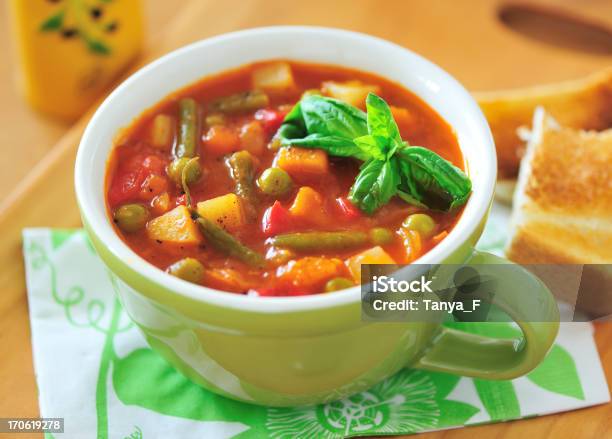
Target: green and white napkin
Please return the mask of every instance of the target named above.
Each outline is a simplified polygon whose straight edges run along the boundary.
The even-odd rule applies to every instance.
[[[140,333],[130,322],[114,294],[112,277],[98,258],[82,230],[27,229],[23,231],[24,248],[34,359],[41,416],[65,418],[65,433],[45,437],[114,439],[262,437],[283,438],[303,437],[331,438],[412,433],[544,415],[609,402],[610,395],[593,339],[591,324],[565,323],[553,348],[545,361],[527,376],[510,381],[488,381],[407,369],[370,389],[347,399],[318,406],[282,409],[254,406],[219,397],[190,382],[148,347]],[[500,251],[503,242],[505,212],[495,211],[481,245],[487,250]],[[468,330],[500,337],[515,336],[517,329],[501,322],[495,325],[469,324]]]

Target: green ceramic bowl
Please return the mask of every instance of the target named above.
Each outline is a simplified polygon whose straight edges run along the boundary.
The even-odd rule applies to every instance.
[[[496,175],[496,154],[488,125],[474,100],[456,80],[427,60],[397,45],[366,35],[331,29],[303,27],[277,27],[247,30],[200,41],[169,54],[137,72],[116,89],[99,108],[86,129],[78,151],[75,174],[76,191],[83,222],[102,260],[117,277],[121,301],[152,347],[194,381],[215,392],[243,401],[274,406],[292,406],[325,402],[362,391],[406,366],[494,379],[509,379],[526,373],[542,360],[556,337],[558,323],[528,323],[520,310],[521,301],[536,298],[541,322],[554,322],[558,315],[554,300],[538,280],[525,273],[520,274],[525,286],[519,293],[501,286],[495,298],[522,327],[524,338],[522,342],[469,335],[430,323],[366,323],[361,320],[359,287],[316,296],[263,298],[230,294],[191,284],[162,272],[139,257],[115,234],[105,208],[104,175],[113,139],[120,129],[170,93],[203,77],[255,61],[278,58],[342,65],[377,73],[404,85],[427,102],[455,129],[475,189],[458,223],[446,239],[418,261],[424,263],[464,263],[499,262],[494,256],[476,253],[473,248],[482,231],[492,201]]]

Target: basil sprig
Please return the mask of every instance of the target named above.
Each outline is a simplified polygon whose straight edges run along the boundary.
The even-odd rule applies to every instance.
[[[278,132],[282,145],[324,149],[332,156],[353,157],[364,162],[349,193],[349,199],[364,212],[372,214],[396,195],[407,202],[420,207],[446,211],[454,209],[466,203],[471,191],[471,181],[461,170],[429,149],[417,146],[411,146],[401,138],[400,132],[387,103],[377,95],[370,93],[366,100],[367,114],[352,106],[335,99],[314,95],[303,98],[286,117]]]

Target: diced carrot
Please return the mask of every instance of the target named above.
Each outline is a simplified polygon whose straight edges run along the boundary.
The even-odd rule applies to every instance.
[[[443,240],[447,235],[448,237],[448,231],[445,230],[441,232],[433,237],[432,240],[433,243],[437,244]]]
[[[336,258],[316,257],[305,257],[297,260],[291,260],[286,264],[278,268],[276,274],[280,281],[288,284],[297,289],[306,289],[310,290],[322,287],[322,284],[331,278],[341,276],[347,271],[341,260]]]
[[[231,128],[221,125],[216,125],[211,127],[203,138],[203,141],[206,152],[214,156],[218,156],[228,154],[237,150],[240,144],[240,138]]]
[[[362,264],[395,264],[395,262],[388,253],[379,246],[376,246],[353,256],[347,259],[345,263],[355,282],[359,284],[361,283],[361,268]]]
[[[167,190],[168,186],[168,182],[166,178],[160,175],[154,174],[150,174],[144,181],[141,186],[141,191],[140,195],[141,199],[148,201],[159,195]]]
[[[152,212],[155,215],[160,215],[168,211],[170,204],[170,198],[168,192],[164,192],[155,197],[151,202]]]
[[[264,130],[261,124],[256,121],[252,121],[242,126],[239,136],[240,140],[240,149],[245,150],[256,156],[260,156],[265,150],[266,143]]]
[[[309,149],[293,147],[284,147],[279,150],[277,157],[277,165],[286,171],[293,177],[299,179],[319,176],[328,172],[329,165],[327,155],[325,151],[318,149]]]
[[[316,224],[321,224],[326,222],[326,213],[324,208],[323,199],[319,193],[310,187],[304,186],[299,189],[289,211],[293,218],[298,218]]]
[[[237,292],[246,292],[252,284],[242,273],[236,270],[228,268],[216,268],[212,269],[205,270],[205,279],[208,286],[226,291]]]
[[[181,205],[160,216],[149,221],[146,226],[147,232],[150,239],[175,244],[199,244],[202,240],[201,234],[197,226],[193,220],[187,207]]]
[[[238,229],[244,225],[245,221],[245,217],[242,205],[241,200],[236,194],[232,193],[227,194],[197,203],[197,211],[199,215],[212,221],[229,231],[233,231]]]

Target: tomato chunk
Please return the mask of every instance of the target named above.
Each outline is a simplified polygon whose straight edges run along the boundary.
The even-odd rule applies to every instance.
[[[108,198],[110,205],[113,207],[131,200],[138,198],[141,190],[141,186],[149,173],[143,168],[135,170],[130,170],[116,175],[114,178],[109,191]]]

